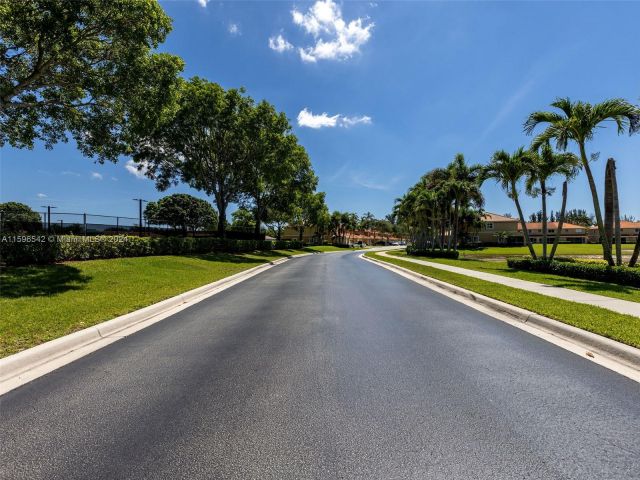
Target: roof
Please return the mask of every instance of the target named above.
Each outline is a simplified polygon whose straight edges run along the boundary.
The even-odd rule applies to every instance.
[[[483,219],[484,221],[495,222],[517,222],[518,220],[514,218],[506,216],[488,212],[487,212],[483,215]]]
[[[640,222],[621,221],[620,224],[621,228],[631,229],[640,228]]]
[[[580,229],[585,230],[588,228],[584,226],[564,222],[562,228],[563,230],[576,229]],[[528,230],[542,229],[542,223],[533,222],[526,224]],[[547,229],[558,229],[558,222],[547,222]],[[518,224],[518,230],[521,230],[521,226],[522,225]]]

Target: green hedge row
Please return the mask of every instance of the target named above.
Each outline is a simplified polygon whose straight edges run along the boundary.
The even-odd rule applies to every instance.
[[[454,250],[444,250],[418,249],[412,246],[407,246],[406,250],[408,255],[416,256],[420,256],[433,258],[437,258],[458,259],[459,255],[459,252]]]
[[[640,287],[640,269],[621,266],[612,267],[606,264],[581,262],[577,261],[556,261],[534,260],[530,258],[522,259],[508,259],[507,262],[510,268],[533,271],[537,272],[550,273],[557,275],[605,282],[628,286]]]
[[[0,260],[7,265],[45,264],[62,261],[162,255],[199,254],[218,252],[240,253],[259,250],[264,251],[275,249],[293,249],[302,248],[302,243],[297,241],[240,240],[208,237],[146,237],[124,236],[94,236],[96,237],[38,235],[34,236],[3,234],[0,238]]]

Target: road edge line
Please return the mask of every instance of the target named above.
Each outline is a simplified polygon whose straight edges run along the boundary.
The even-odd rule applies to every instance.
[[[489,315],[497,319],[513,325],[598,364],[634,380],[640,383],[640,349],[613,340],[509,304],[410,270],[382,260],[366,257],[361,253],[360,258],[392,271],[419,284]],[[536,330],[544,333],[544,335],[537,335]]]
[[[182,293],[142,308],[30,348],[0,359],[0,396],[12,390],[127,336],[156,323],[172,315],[273,267],[296,257],[288,257],[267,262],[194,289]]]

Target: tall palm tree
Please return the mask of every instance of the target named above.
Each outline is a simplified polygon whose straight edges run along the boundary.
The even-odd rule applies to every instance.
[[[559,109],[562,113],[545,111],[532,112],[524,123],[524,131],[530,135],[540,123],[548,124],[545,130],[537,136],[532,144],[534,148],[552,139],[556,141],[557,149],[566,150],[570,140],[578,145],[582,166],[587,176],[593,201],[596,220],[603,249],[603,256],[610,265],[614,265],[610,245],[606,236],[597,190],[587,155],[585,143],[593,138],[596,128],[605,121],[615,121],[619,135],[627,131],[631,134],[640,130],[640,109],[623,99],[612,99],[593,105],[582,101],[573,102],[568,98],[558,98],[550,106]]]
[[[526,223],[519,200],[518,183],[526,174],[530,169],[530,164],[532,160],[531,154],[522,147],[521,147],[511,154],[503,150],[496,151],[493,155],[489,163],[485,168],[483,179],[495,179],[507,193],[508,196],[514,201],[519,216],[525,242],[533,259],[537,258],[535,251],[531,243]]]
[[[576,174],[579,163],[579,159],[573,153],[556,153],[548,141],[540,145],[537,152],[532,152],[531,157],[531,161],[527,163],[528,168],[526,182],[526,190],[528,194],[534,197],[541,196],[542,210],[542,259],[547,260],[548,227],[547,206],[547,197],[553,193],[554,189],[549,187],[548,182],[550,178],[556,175],[562,175],[566,178],[573,178]],[[558,230],[556,237],[560,234]]]

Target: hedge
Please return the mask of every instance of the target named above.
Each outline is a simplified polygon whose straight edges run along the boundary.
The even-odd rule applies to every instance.
[[[302,247],[302,243],[297,241],[282,241],[222,239],[213,237],[141,237],[120,235],[116,236],[96,236],[92,237],[70,236],[5,234],[0,237],[0,261],[8,265],[44,264],[63,261],[78,260],[101,259],[158,255],[200,254],[216,252],[242,253],[259,250],[264,251],[275,249],[296,249]]]
[[[576,261],[558,261],[534,260],[530,258],[522,259],[508,259],[507,263],[510,268],[540,272],[576,278],[613,283],[627,286],[640,287],[640,269],[621,266],[616,266],[612,267],[606,264],[598,263],[591,263]]]
[[[407,246],[406,250],[408,255],[416,256],[420,256],[433,258],[437,258],[458,259],[459,255],[459,252],[455,250],[446,250],[418,249],[412,246]]]

